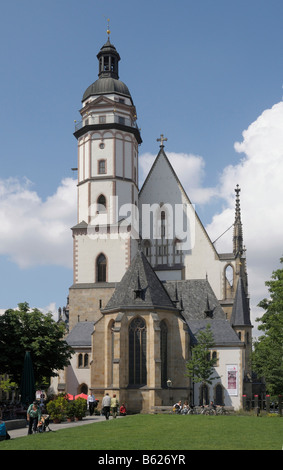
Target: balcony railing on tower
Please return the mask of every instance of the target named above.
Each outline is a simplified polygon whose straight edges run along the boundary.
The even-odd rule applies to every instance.
[[[108,114],[110,115],[91,116],[91,115],[79,122],[75,121],[75,132],[81,129],[85,126],[90,125],[96,125],[103,124],[116,123],[130,127],[132,127],[138,129],[138,127],[135,121],[129,118],[128,118],[114,114]]]

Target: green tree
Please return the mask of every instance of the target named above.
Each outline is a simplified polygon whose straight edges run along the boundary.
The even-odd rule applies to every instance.
[[[44,314],[34,307],[31,311],[27,302],[18,304],[18,310],[8,309],[0,318],[0,374],[8,374],[12,380],[19,385],[23,368],[24,359],[26,350],[30,351],[33,364],[35,380],[38,385],[41,385],[46,379],[57,375],[56,370],[60,370],[67,366],[72,355],[73,351],[64,339],[66,330],[63,324],[55,322],[51,313]]]
[[[254,342],[254,349],[252,357],[253,370],[260,376],[265,378],[267,390],[271,395],[283,394],[283,268],[275,270],[272,274],[271,279],[264,284],[268,287],[270,295],[269,299],[264,299],[257,305],[266,311],[261,317],[256,319],[256,321],[262,323],[258,326],[258,330],[265,333]],[[283,258],[281,258],[279,263],[283,264]]]
[[[17,385],[16,383],[11,381],[9,378],[3,376],[1,377],[0,375],[0,390],[3,390],[5,392],[9,392]]]
[[[219,378],[219,376],[215,376],[215,367],[217,362],[217,358],[212,356],[211,351],[214,346],[214,342],[212,330],[210,324],[208,323],[205,330],[200,330],[196,336],[197,342],[193,347],[191,352],[191,356],[190,360],[186,364],[187,372],[185,375],[193,379],[194,383],[212,384],[213,380]]]

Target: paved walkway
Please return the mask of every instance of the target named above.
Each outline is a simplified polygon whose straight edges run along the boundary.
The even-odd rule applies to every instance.
[[[65,421],[61,423],[57,424],[51,422],[49,428],[53,431],[59,430],[62,429],[94,423],[102,421],[105,421],[105,417],[100,415],[101,416],[97,416],[93,415],[94,416],[88,416],[84,417],[81,421],[74,421],[70,423]],[[25,436],[27,436],[28,432],[28,426],[26,426],[26,427],[18,429],[9,430],[8,432],[11,438],[15,438]],[[114,418],[110,417],[110,421]],[[47,431],[48,433],[48,428]]]

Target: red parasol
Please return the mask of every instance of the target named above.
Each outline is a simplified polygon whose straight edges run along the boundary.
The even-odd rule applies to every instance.
[[[74,399],[74,395],[72,395],[68,393],[66,395],[67,400],[73,400]]]
[[[82,393],[80,394],[75,396],[75,399],[82,398],[87,400],[88,396],[86,394]]]

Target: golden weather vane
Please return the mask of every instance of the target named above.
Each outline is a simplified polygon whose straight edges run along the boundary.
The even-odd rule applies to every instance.
[[[107,30],[108,37],[110,40],[110,31],[109,24],[110,20],[108,17],[107,21],[108,25]]]

